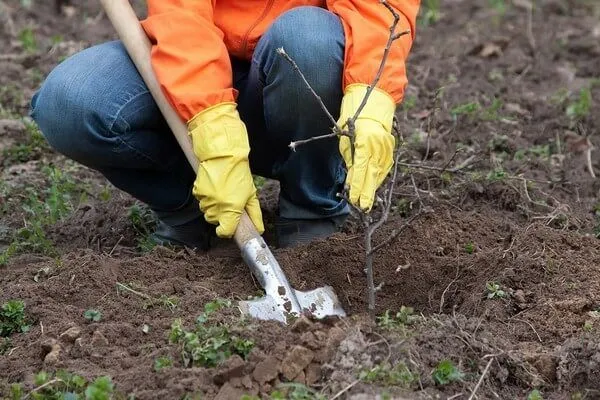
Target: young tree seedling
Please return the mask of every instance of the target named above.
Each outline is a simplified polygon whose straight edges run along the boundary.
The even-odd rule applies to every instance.
[[[420,212],[415,215],[402,227],[394,231],[383,243],[373,246],[372,239],[374,234],[388,219],[392,205],[393,190],[397,178],[399,161],[401,153],[397,148],[394,160],[394,167],[387,184],[382,186],[381,196],[377,196],[377,201],[375,207],[380,209],[379,215],[375,217],[348,202],[359,217],[365,233],[364,241],[365,247],[365,266],[364,270],[367,280],[368,309],[374,316],[376,292],[382,288],[383,282],[375,287],[373,272],[373,256],[375,252],[392,241]],[[297,64],[282,48],[277,49],[278,54],[287,60],[303,81],[329,119],[332,125],[332,133],[321,135],[302,140],[292,142],[288,145],[292,151],[297,151],[298,147],[317,140],[345,136],[350,138],[352,155],[354,152],[355,122],[365,106],[371,94],[377,85],[381,77],[393,42],[410,32],[409,30],[396,32],[396,28],[400,20],[400,16],[389,4],[386,0],[380,0],[381,4],[389,10],[393,17],[393,21],[389,29],[389,35],[378,70],[373,81],[368,87],[364,97],[354,115],[340,126],[325,105],[320,97],[309,83]],[[401,138],[396,118],[394,117],[392,132],[399,142]],[[339,196],[347,200],[347,188]]]

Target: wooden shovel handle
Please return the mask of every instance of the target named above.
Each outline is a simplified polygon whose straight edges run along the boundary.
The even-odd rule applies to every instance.
[[[193,151],[186,124],[181,119],[167,100],[155,76],[151,62],[151,44],[128,0],[100,0],[107,15],[132,60],[143,79],[193,169],[197,172],[199,163]],[[240,250],[249,239],[260,237],[260,235],[245,211],[234,235],[234,239]]]

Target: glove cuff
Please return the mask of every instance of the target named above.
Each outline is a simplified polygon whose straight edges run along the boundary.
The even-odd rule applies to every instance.
[[[188,132],[191,137],[194,151],[200,162],[219,157],[231,156],[242,159],[247,159],[249,152],[249,142],[246,127],[244,123],[241,119],[237,110],[237,104],[232,102],[224,102],[208,108],[199,113],[188,121]]]
[[[381,124],[387,132],[391,132],[396,105],[392,97],[385,91],[375,87],[371,93],[366,103],[356,121],[367,119],[375,121]],[[346,87],[345,93],[342,99],[339,122],[341,124],[345,124],[347,120],[353,116],[365,97],[369,85],[363,84],[352,84]]]

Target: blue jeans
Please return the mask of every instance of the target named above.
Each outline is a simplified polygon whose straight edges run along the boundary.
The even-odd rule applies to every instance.
[[[345,39],[340,19],[328,10],[314,7],[298,7],[280,16],[262,37],[250,62],[232,59],[234,87],[239,91],[238,110],[247,127],[251,146],[250,163],[253,174],[280,181],[279,215],[285,218],[313,219],[348,214],[348,205],[335,196],[342,190],[345,178],[343,160],[339,153],[337,139],[317,141],[300,147],[293,153],[288,147],[289,142],[331,132],[331,123],[290,65],[275,50],[281,46],[295,60],[334,117],[338,117],[342,96],[342,76]],[[115,186],[150,206],[154,211],[167,212],[187,208],[195,201],[191,192],[195,175],[178,145],[147,88],[120,41],[112,41],[83,50],[64,61],[53,70],[33,97],[31,115],[52,147],[66,156],[101,173]]]

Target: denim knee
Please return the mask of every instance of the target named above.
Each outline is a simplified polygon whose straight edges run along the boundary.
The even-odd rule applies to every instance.
[[[31,100],[31,116],[38,125],[49,144],[57,151],[80,162],[91,161],[103,156],[98,153],[98,148],[116,142],[115,130],[127,128],[128,122],[119,117],[120,110],[134,97],[149,92],[143,83],[128,82],[127,93],[124,93],[125,77],[121,76],[128,69],[127,64],[131,62],[120,42],[107,42],[84,50],[70,57],[52,70]]]
[[[326,96],[330,90],[339,91],[343,66],[345,38],[342,24],[338,16],[323,8],[311,6],[301,6],[290,10],[278,17],[269,28],[261,40],[264,48],[259,53],[266,51],[273,53],[281,46],[291,58],[296,62],[311,84],[318,93]],[[269,54],[268,57],[276,57],[275,62],[288,63],[282,57],[276,54]],[[270,73],[267,68],[266,74]]]

